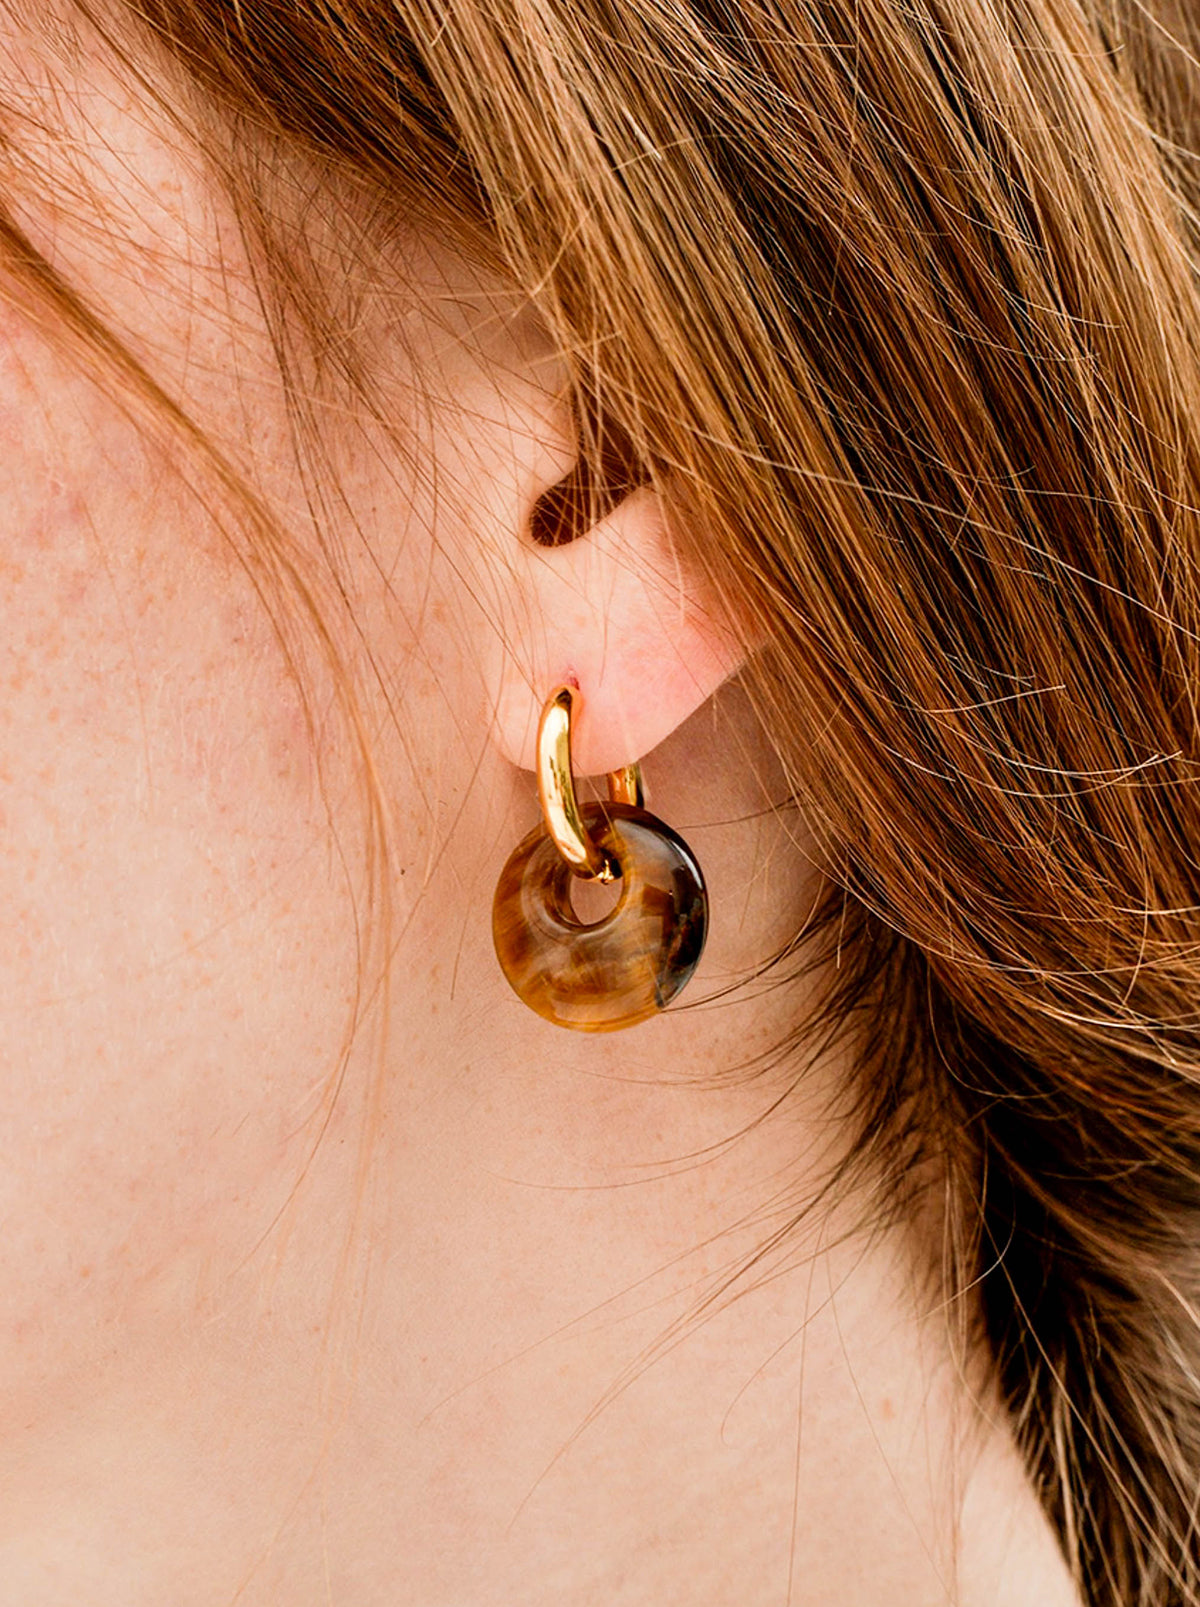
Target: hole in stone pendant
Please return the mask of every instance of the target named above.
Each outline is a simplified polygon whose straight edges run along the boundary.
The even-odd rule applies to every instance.
[[[569,899],[572,910],[577,920],[586,925],[592,925],[606,918],[616,906],[622,890],[622,880],[618,877],[607,883],[572,876],[570,880]]]

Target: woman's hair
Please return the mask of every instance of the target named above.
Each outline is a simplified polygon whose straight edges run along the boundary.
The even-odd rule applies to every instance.
[[[152,32],[210,109],[232,191],[271,236],[269,193],[237,151],[286,150],[359,204],[365,236],[425,223],[526,291],[571,365],[581,466],[538,505],[533,536],[566,541],[637,483],[656,486],[689,553],[758,651],[749,670],[764,720],[827,859],[826,949],[839,955],[827,1013],[857,1033],[856,1158],[899,1211],[935,1178],[945,1197],[947,1294],[969,1302],[1032,1479],[1091,1607],[1200,1604],[1200,289],[1194,257],[1200,234],[1200,13],[1170,0],[786,0],[113,0],[103,21],[128,41]],[[316,332],[331,322],[295,254],[278,247],[268,266]],[[10,265],[51,292],[80,328],[89,318],[8,221]]]

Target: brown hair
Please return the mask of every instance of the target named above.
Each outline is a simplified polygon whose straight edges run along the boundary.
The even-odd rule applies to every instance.
[[[1200,753],[1200,292],[1192,262],[1200,186],[1200,21],[1165,0],[1152,12],[1130,0],[637,0],[337,0],[140,0],[129,7],[234,125],[283,142],[376,199],[376,216],[413,211],[504,268],[532,295],[574,369],[585,491],[560,490],[540,533],[551,540],[638,481],[656,483],[732,614],[757,641],[758,696],[796,795],[820,833],[833,873],[825,929],[841,955],[831,1012],[862,1034],[857,1153],[901,1208],[932,1168],[946,1185],[949,1288],[968,1292],[1034,1483],[1092,1607],[1200,1604]]]

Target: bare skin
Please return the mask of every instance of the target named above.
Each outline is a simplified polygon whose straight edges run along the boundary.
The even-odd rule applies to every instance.
[[[316,738],[262,602],[180,469],[38,326],[26,305],[6,306],[1,347],[0,899],[7,920],[1,967],[0,1605],[499,1607],[803,1604],[1004,1607],[1075,1599],[997,1411],[962,1372],[924,1279],[915,1232],[860,1232],[863,1198],[810,1212],[732,1298],[703,1305],[814,1193],[847,1136],[835,1116],[847,1062],[820,1059],[781,1103],[792,1074],[727,1075],[777,1038],[804,1002],[796,988],[752,989],[606,1037],[558,1033],[509,994],[490,950],[490,892],[506,854],[537,816],[523,748],[563,621],[541,586],[574,588],[579,661],[614,660],[587,741],[601,760],[664,737],[646,766],[655,809],[687,835],[707,871],[715,913],[710,947],[689,998],[704,1000],[763,959],[818,891],[800,822],[763,811],[775,783],[767,747],[735,683],[709,697],[727,648],[709,633],[691,689],[638,610],[661,613],[662,597],[621,602],[605,560],[659,574],[655,512],[634,505],[550,580],[523,534],[533,501],[571,462],[557,369],[531,321],[466,270],[422,248],[396,341],[378,345],[380,369],[410,401],[414,365],[433,400],[414,465],[399,466],[379,434],[328,418],[326,446],[346,494],[326,512],[362,635],[341,628],[391,815],[392,983],[388,1017],[368,1000],[338,1079],[355,1000],[368,885],[357,752],[331,710],[330,670],[314,652],[303,663]],[[304,552],[316,549],[266,326],[217,187],[148,97],[90,56],[58,60],[9,21],[3,98],[49,125],[38,155],[73,197],[18,196],[28,233],[261,490]],[[617,694],[649,673],[622,663],[622,630],[648,644],[666,730],[646,734]]]

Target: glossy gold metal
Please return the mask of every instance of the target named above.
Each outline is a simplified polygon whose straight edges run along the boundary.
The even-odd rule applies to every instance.
[[[545,704],[538,727],[537,754],[539,797],[547,830],[562,857],[576,874],[608,884],[619,873],[593,841],[584,826],[575,792],[571,753],[572,720],[580,694],[567,684],[559,686]],[[640,766],[635,763],[608,774],[609,800],[641,809],[645,802]]]
[[[644,808],[644,789],[640,765],[635,763],[608,774],[608,789],[610,801],[627,804],[638,809]]]
[[[616,870],[591,840],[584,827],[575,793],[570,746],[572,712],[578,694],[568,685],[557,688],[545,705],[539,724],[537,744],[537,770],[540,801],[546,828],[560,855],[575,874],[607,883],[613,880]]]
[[[609,803],[577,804],[570,753],[571,720],[580,694],[566,685],[557,688],[544,708],[538,735],[538,781],[544,821],[517,846],[501,873],[493,904],[493,935],[497,955],[510,984],[528,1006],[553,1023],[583,1031],[613,1031],[646,1019],[664,1008],[691,977],[704,947],[707,924],[707,897],[702,874],[685,841],[645,809],[640,765],[633,764],[608,774]],[[598,921],[582,922],[571,905],[570,888],[574,878],[621,882],[616,906]]]

